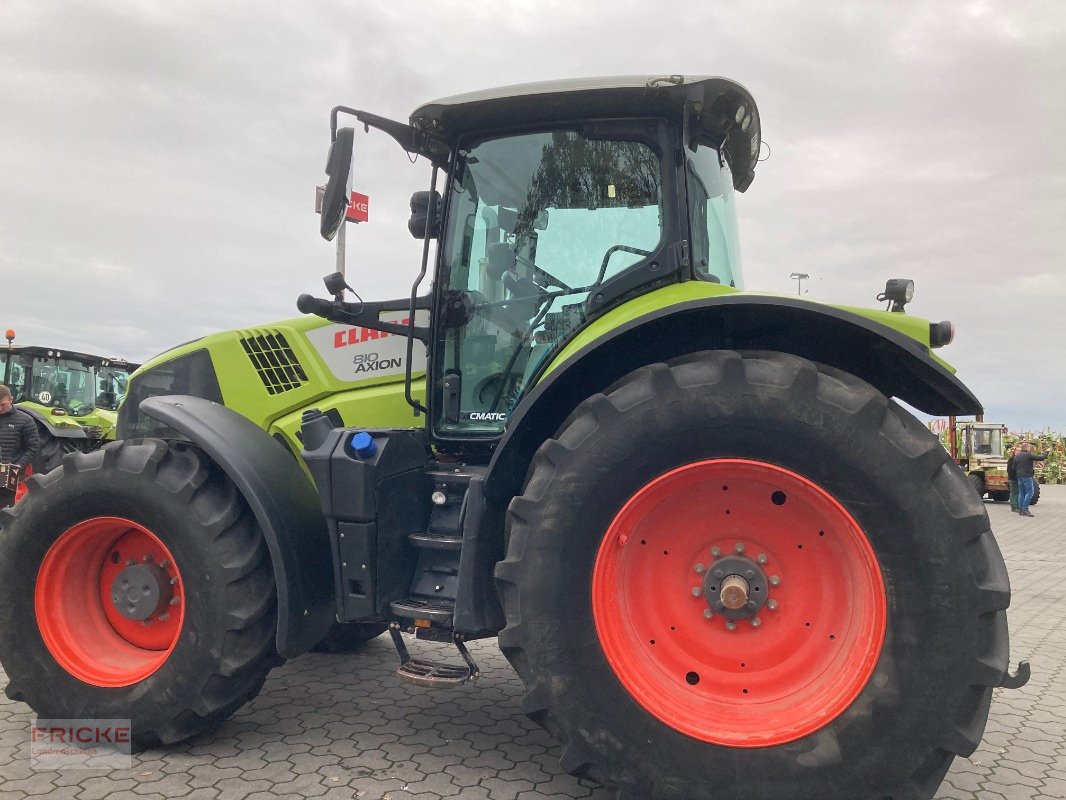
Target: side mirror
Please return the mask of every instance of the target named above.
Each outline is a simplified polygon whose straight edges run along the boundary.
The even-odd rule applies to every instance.
[[[418,239],[437,238],[440,233],[440,220],[439,213],[442,199],[439,192],[420,191],[414,193],[410,201],[411,213],[408,226],[413,237]]]
[[[352,178],[351,165],[354,142],[354,129],[346,127],[339,129],[331,146],[327,160],[326,172],[329,176],[323,197],[320,230],[322,237],[331,241],[344,221],[347,208],[350,202]]]

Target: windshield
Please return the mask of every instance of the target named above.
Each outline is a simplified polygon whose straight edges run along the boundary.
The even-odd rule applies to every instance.
[[[1003,435],[1002,428],[999,427],[991,429],[972,429],[972,454],[977,455],[989,455],[1002,456],[1003,452]]]
[[[97,369],[97,392],[95,402],[96,407],[109,410],[117,410],[126,393],[129,375],[127,369],[113,366],[102,366]]]
[[[33,382],[30,399],[41,404],[74,412],[94,408],[95,395],[92,369],[78,361],[62,358],[37,357],[35,361],[33,372]]]
[[[443,324],[436,347],[441,384],[437,386],[436,422],[439,432],[498,434],[532,375],[557,343],[585,321],[585,301],[599,285],[643,260],[658,247],[662,236],[662,197],[659,160],[652,148],[640,142],[590,139],[574,131],[552,131],[488,140],[461,151],[452,193],[443,260],[443,286],[471,314]]]
[[[690,154],[688,164],[688,189],[691,220],[693,258],[696,276],[701,279],[742,289],[739,235],[736,217],[733,181],[727,162],[715,148],[699,145],[694,153]]]

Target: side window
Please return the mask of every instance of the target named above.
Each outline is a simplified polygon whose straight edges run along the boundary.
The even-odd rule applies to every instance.
[[[453,182],[445,250],[444,288],[469,298],[472,318],[443,331],[437,346],[437,363],[447,385],[436,387],[437,429],[442,432],[498,434],[544,358],[585,320],[585,300],[604,282],[643,261],[659,247],[662,237],[662,187],[659,157],[650,145],[634,141],[587,138],[577,131],[557,130],[485,140],[461,153],[459,180]]]
[[[726,161],[716,149],[700,145],[689,159],[687,175],[693,260],[696,276],[701,279],[738,288],[742,287],[738,226],[736,218],[734,190],[731,172]]]
[[[23,365],[12,359],[10,366],[10,374],[4,374],[0,381],[10,389],[14,402],[20,402],[26,400],[26,370]],[[0,361],[0,373],[3,373],[7,365]]]

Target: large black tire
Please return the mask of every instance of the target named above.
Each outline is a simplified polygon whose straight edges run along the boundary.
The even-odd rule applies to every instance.
[[[1029,504],[1033,505],[1037,504],[1040,498],[1041,484],[1038,482],[1034,481],[1034,493],[1032,498]]]
[[[1007,573],[984,509],[965,476],[923,424],[859,379],[785,354],[714,351],[636,370],[605,393],[588,397],[536,454],[522,494],[509,504],[507,558],[496,566],[496,578],[507,621],[498,642],[528,688],[522,709],[564,743],[563,767],[617,789],[619,798],[673,800],[760,798],[764,800],[929,800],[957,755],[970,755],[981,741],[993,693],[1009,663],[1005,609],[1010,601]],[[851,514],[872,547],[886,588],[887,630],[871,679],[847,708],[823,728],[796,740],[765,747],[730,747],[699,740],[661,722],[629,693],[608,661],[592,609],[593,569],[604,534],[625,502],[659,476],[683,466],[715,458],[747,459],[788,469],[823,488]]]
[[[7,696],[28,703],[41,718],[131,719],[134,749],[180,741],[215,727],[258,694],[270,669],[282,662],[275,652],[276,594],[268,552],[261,532],[244,499],[221,470],[195,447],[146,440],[114,443],[92,453],[68,455],[61,468],[28,480],[29,495],[15,507],[0,512],[0,659],[9,679]],[[51,546],[75,526],[104,516],[129,520],[152,532],[170,550],[184,586],[184,618],[169,655],[154,672],[130,685],[109,688],[78,679],[60,663],[46,644],[34,609],[39,570]]]
[[[971,485],[976,492],[979,498],[983,498],[986,491],[986,486],[984,474],[980,472],[974,472],[969,474],[968,478]]]
[[[339,654],[353,652],[359,649],[369,641],[379,636],[388,629],[388,625],[384,623],[335,623],[323,639],[313,648],[314,652]]]

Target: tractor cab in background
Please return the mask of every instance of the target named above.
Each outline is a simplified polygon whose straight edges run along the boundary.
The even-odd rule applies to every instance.
[[[138,366],[121,359],[47,347],[10,345],[0,356],[0,381],[11,389],[16,406],[35,419],[41,439],[41,449],[32,464],[33,472],[44,473],[57,466],[66,452],[87,452],[115,438],[118,407],[125,393],[130,374]]]
[[[995,501],[1008,501],[1010,490],[1006,467],[1009,454],[1004,451],[1004,437],[1008,429],[1000,423],[986,423],[980,415],[976,421],[949,418],[947,434],[949,451],[953,459],[965,472],[978,495],[982,497],[986,496]]]

